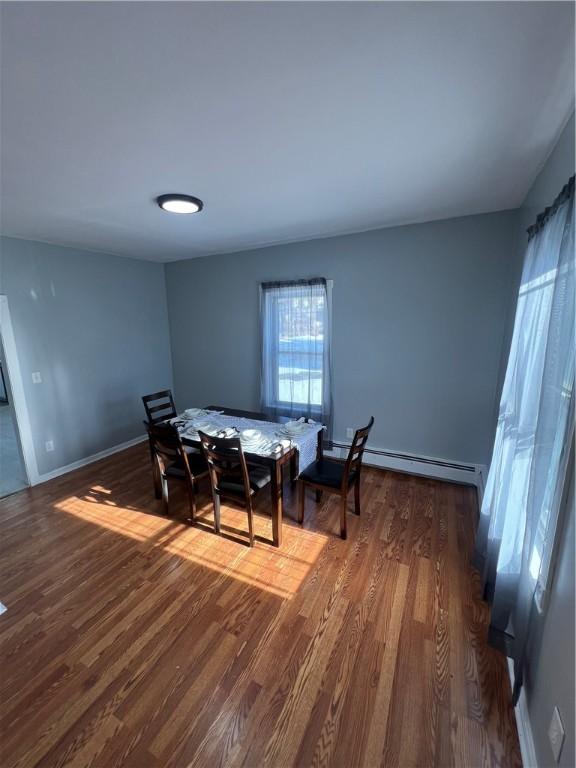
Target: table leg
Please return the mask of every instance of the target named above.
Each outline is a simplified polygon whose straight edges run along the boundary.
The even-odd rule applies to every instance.
[[[316,457],[317,461],[321,461],[323,457],[323,430],[319,430],[317,438],[317,446]]]
[[[298,450],[294,450],[294,451],[290,459],[290,479],[293,483],[297,480],[299,472],[299,454]]]
[[[271,491],[272,513],[272,528],[273,542],[275,546],[280,547],[282,543],[282,491],[282,469],[279,462],[274,462],[272,469]]]

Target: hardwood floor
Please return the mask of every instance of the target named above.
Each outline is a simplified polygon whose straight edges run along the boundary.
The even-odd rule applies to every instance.
[[[479,599],[478,578],[468,565],[477,511],[473,489],[382,471],[366,470],[362,487],[363,517],[348,516],[348,541],[339,539],[338,498],[327,496],[317,509],[312,492],[307,498],[304,529],[296,525],[294,499],[286,484],[284,542],[280,551],[262,542],[271,536],[270,517],[263,512],[269,497],[263,493],[255,518],[256,548],[245,547],[246,512],[222,506],[223,538],[212,534],[212,511],[205,488],[199,499],[207,525],[192,528],[185,523],[186,498],[177,486],[171,500],[175,518],[159,517],[160,505],[153,497],[147,446],[141,445],[0,502],[1,556],[0,600],[9,608],[0,618],[1,676],[0,751],[2,766],[83,766],[147,768],[198,766],[334,766],[341,768],[388,766],[521,766],[505,659],[484,643],[487,609]]]

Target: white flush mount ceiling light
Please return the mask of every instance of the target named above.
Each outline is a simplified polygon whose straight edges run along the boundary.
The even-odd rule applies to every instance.
[[[156,198],[156,202],[162,210],[172,213],[181,214],[192,214],[200,212],[203,207],[203,202],[198,198],[189,195],[173,194],[165,194]]]

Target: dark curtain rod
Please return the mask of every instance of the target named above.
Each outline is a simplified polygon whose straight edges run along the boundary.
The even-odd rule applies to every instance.
[[[326,285],[328,281],[324,278],[314,278],[310,279],[293,280],[283,281],[264,282],[260,284],[263,290],[284,287],[301,286]]]
[[[574,196],[575,178],[574,174],[561,191],[552,204],[537,216],[534,224],[528,227],[527,231],[529,240],[539,232],[556,212],[559,207],[570,198]]]

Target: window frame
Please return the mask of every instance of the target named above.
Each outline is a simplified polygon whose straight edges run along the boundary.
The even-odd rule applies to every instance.
[[[264,392],[262,395],[261,404],[264,410],[269,409],[273,410],[281,417],[290,417],[300,405],[302,410],[310,413],[314,419],[321,419],[325,411],[324,394],[324,380],[325,372],[324,368],[325,350],[323,349],[321,354],[322,358],[322,364],[320,394],[321,398],[319,404],[314,404],[308,401],[304,402],[281,400],[277,397],[266,403]],[[322,279],[326,286],[326,295],[324,313],[326,323],[331,324],[332,312],[331,301],[332,303],[333,279]],[[315,279],[296,279],[295,280],[277,281],[278,289],[288,289],[311,283]],[[259,285],[261,307],[265,308],[265,302],[270,299],[266,296],[268,283],[264,282]],[[327,340],[331,346],[332,328],[323,328],[323,338]],[[279,395],[279,365],[272,374],[278,383],[274,390]],[[264,323],[265,310],[261,314],[261,326],[260,331],[262,338],[265,334]],[[301,354],[311,357],[318,353],[305,352]],[[276,300],[276,312],[279,302]],[[328,355],[332,354],[331,348]]]

